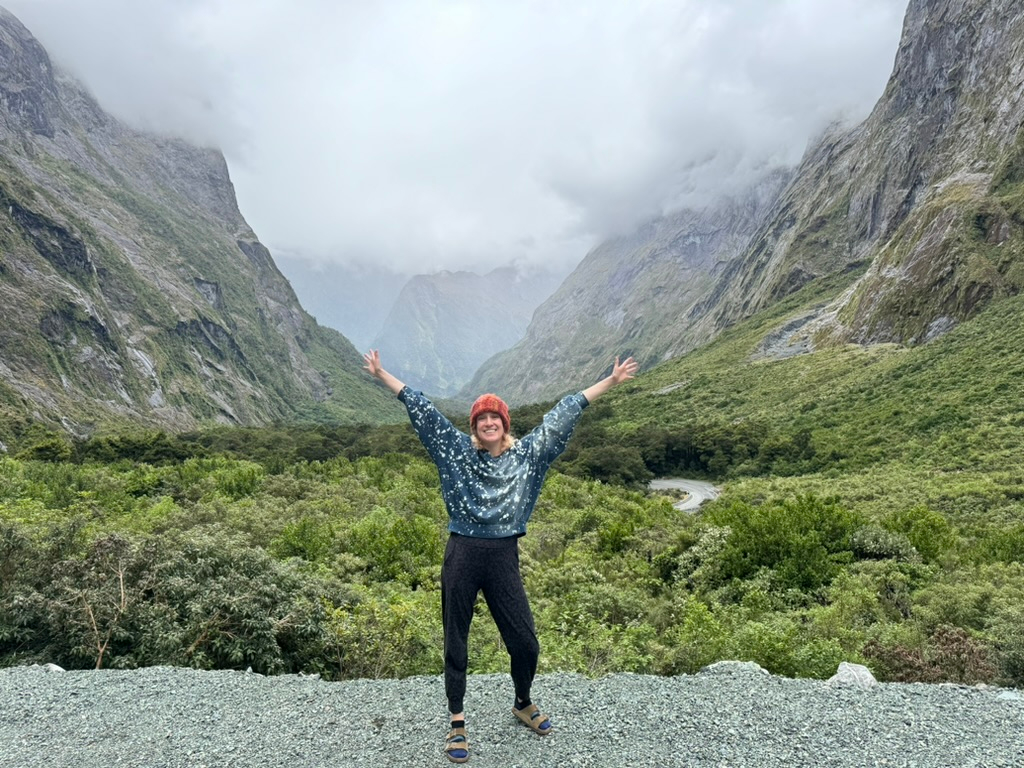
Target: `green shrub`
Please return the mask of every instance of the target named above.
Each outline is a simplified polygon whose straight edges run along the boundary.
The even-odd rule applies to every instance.
[[[859,559],[893,559],[905,561],[921,560],[919,554],[906,534],[893,532],[875,524],[868,524],[857,529],[851,537],[850,546],[855,557]]]
[[[926,563],[933,561],[956,545],[957,537],[948,520],[940,513],[933,511],[922,505],[892,513],[882,523],[887,530],[904,535],[910,542]]]
[[[150,661],[139,651],[147,645],[146,634],[167,614],[157,602],[148,598],[155,584],[152,564],[156,554],[152,542],[134,540],[119,534],[107,534],[91,542],[82,558],[75,557],[55,563],[51,573],[51,582],[40,590],[46,599],[45,618],[51,639],[48,651],[71,667],[135,667]]]
[[[1004,607],[994,616],[989,631],[995,653],[995,659],[998,666],[1000,684],[1024,689],[1024,603],[1018,602],[1014,605]]]
[[[17,458],[29,461],[38,461],[56,463],[65,462],[71,459],[73,452],[71,444],[61,436],[55,435],[41,439],[17,453]]]
[[[692,596],[687,596],[677,608],[678,621],[663,633],[663,642],[666,648],[666,659],[661,671],[666,674],[693,674],[711,663],[724,658],[728,644],[728,634],[718,621],[707,605]]]
[[[440,617],[440,593],[435,590],[418,590],[414,592],[404,592],[391,586],[378,585],[371,589],[360,589],[349,604],[332,609],[329,626],[336,637],[342,678],[397,678],[420,674],[439,674],[443,668],[443,641]]]
[[[280,559],[299,557],[311,563],[325,562],[334,551],[335,537],[333,526],[327,521],[304,515],[299,521],[285,526],[283,532],[270,542],[269,550],[272,555]]]
[[[851,661],[850,654],[839,641],[833,638],[814,638],[796,648],[793,657],[794,676],[821,679],[827,679],[836,673],[840,664],[844,661]]]
[[[587,615],[573,615],[564,611],[558,622],[548,626],[540,633],[542,652],[540,663],[542,672],[558,671],[575,672],[595,676],[618,672],[650,673],[654,671],[657,634],[653,627],[644,622],[636,622],[625,625],[615,624],[609,625]]]
[[[326,611],[320,585],[288,563],[278,563],[266,553],[225,536],[188,536],[178,541],[164,542],[172,545],[154,571],[153,600],[167,606],[169,620],[162,637],[155,638],[157,646],[171,651],[170,663],[209,669],[251,669],[264,674],[298,671],[297,659],[310,657],[303,645],[329,646]]]
[[[1024,563],[1024,524],[1018,524],[1007,527],[987,527],[983,534],[976,543],[974,549],[977,558],[983,562]]]
[[[740,502],[716,504],[704,515],[708,523],[718,527],[728,527],[730,532],[723,548],[704,569],[714,575],[714,580],[723,585],[733,579],[749,579],[765,567],[774,571],[782,589],[811,590],[829,583],[839,571],[840,565],[852,560],[851,535],[863,523],[858,517],[844,508],[834,499],[822,499],[808,494],[791,500],[769,501],[759,505],[752,505]]]
[[[579,451],[574,460],[563,468],[569,474],[635,488],[645,487],[654,475],[647,467],[638,449],[630,446],[606,443],[586,447]]]
[[[440,565],[443,548],[441,532],[433,521],[416,514],[400,515],[379,506],[365,517],[352,525],[347,534],[348,551],[370,563],[370,576],[377,581],[394,581],[412,586],[431,579],[431,570]]]

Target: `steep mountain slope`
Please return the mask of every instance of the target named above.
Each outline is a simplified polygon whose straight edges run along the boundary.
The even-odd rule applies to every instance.
[[[930,339],[978,311],[991,297],[1017,293],[1023,283],[1024,213],[1024,102],[1019,98],[1024,81],[1024,7],[1013,0],[911,0],[906,14],[903,35],[889,84],[869,118],[854,131],[826,136],[806,157],[793,182],[750,249],[726,271],[713,298],[690,313],[693,326],[686,336],[690,345],[701,343],[738,319],[752,315],[816,277],[868,264],[869,268],[847,294],[824,310],[801,331],[810,343],[920,342]]]
[[[614,238],[593,249],[556,292],[538,308],[524,338],[514,347],[487,360],[462,393],[468,397],[485,390],[499,391],[515,403],[538,401],[597,378],[616,354],[632,354],[649,365],[685,351],[677,341],[686,328],[687,312],[712,289],[725,266],[741,254],[789,177],[789,172],[778,170],[770,173],[744,195],[718,201],[702,210],[686,210],[651,221],[630,235]],[[531,371],[531,376],[521,376],[523,370]]]
[[[58,423],[80,436],[101,425],[126,422],[180,429],[208,421],[249,425],[307,418],[348,420],[389,418],[394,412],[388,397],[361,375],[359,355],[339,333],[319,327],[301,308],[291,288],[240,214],[223,157],[218,152],[134,131],[108,116],[77,83],[53,68],[46,52],[14,16],[0,8],[0,302],[5,320],[0,328],[0,414]]]
[[[768,333],[789,354],[841,343],[918,343],[935,338],[982,309],[994,297],[1016,294],[1024,283],[1024,100],[1024,7],[1013,0],[911,0],[907,11],[902,38],[888,87],[865,122],[851,130],[834,127],[809,149],[791,180],[736,258],[723,258],[714,285],[668,324],[661,317],[641,328],[628,344],[609,318],[570,303],[561,291],[540,309],[523,345],[483,367],[474,384],[512,394],[517,401],[548,397],[589,378],[618,350],[636,352],[649,367],[655,354],[681,354],[701,346],[737,322],[765,310],[812,281],[839,276],[846,290]],[[572,278],[577,285],[607,285],[607,266],[591,271],[590,258]],[[642,252],[624,252],[614,264],[622,274],[642,267]],[[624,296],[624,305],[642,304],[655,297],[646,287]],[[530,366],[542,379],[528,392],[516,372]],[[574,330],[584,322],[593,326],[584,342]],[[546,365],[535,366],[534,349],[546,349]],[[666,280],[686,279],[687,273],[668,273]],[[652,343],[664,329],[670,329],[664,343]]]
[[[513,267],[504,267],[482,275],[464,271],[414,276],[403,288],[372,346],[381,349],[390,370],[410,385],[440,396],[454,395],[470,378],[483,361],[498,351],[506,349],[522,339],[534,310],[557,287],[559,276],[547,271],[523,272]]]
[[[841,475],[862,475],[879,506],[894,502],[882,492],[884,467],[900,466],[917,473],[919,487],[897,490],[905,498],[937,493],[928,483],[947,473],[949,483],[969,483],[957,474],[971,472],[1008,487],[997,503],[1012,509],[1006,520],[1019,520],[1024,489],[1019,468],[1024,460],[1019,384],[1024,376],[1024,358],[1017,351],[1024,342],[1024,295],[996,298],[976,315],[926,344],[907,346],[892,344],[827,346],[811,354],[778,357],[765,352],[763,341],[773,327],[782,326],[835,291],[841,276],[836,276],[823,294],[817,281],[777,305],[728,329],[707,345],[668,362],[609,394],[601,405],[615,418],[607,423],[616,431],[608,439],[622,445],[629,434],[653,457],[650,447],[664,439],[669,464],[682,458],[680,451],[700,446],[687,460],[715,465],[720,476],[730,467],[740,475],[763,471],[771,476],[825,472],[823,486]]]

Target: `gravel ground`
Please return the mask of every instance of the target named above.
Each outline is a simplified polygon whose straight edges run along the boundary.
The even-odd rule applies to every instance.
[[[1024,695],[1012,689],[913,684],[879,684],[869,687],[775,677],[750,664],[724,663],[696,675],[667,678],[620,674],[597,679],[561,674],[539,676],[533,698],[551,715],[556,731],[543,739],[519,724],[510,714],[511,681],[504,675],[471,676],[466,699],[472,766],[502,768],[521,766],[815,766],[913,766],[917,768],[1024,766]],[[266,677],[242,672],[207,672],[162,667],[128,671],[49,671],[41,666],[0,669],[0,766],[15,768],[206,767],[449,766],[440,749],[447,726],[441,677],[419,677],[402,680],[328,682],[305,676]]]

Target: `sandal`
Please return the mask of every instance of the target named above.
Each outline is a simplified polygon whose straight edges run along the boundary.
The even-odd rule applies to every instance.
[[[465,727],[453,727],[449,732],[445,740],[444,752],[446,756],[451,762],[458,763],[466,763],[469,759],[469,744],[467,731]]]
[[[521,709],[512,708],[513,715],[539,735],[543,736],[549,734],[552,730],[552,726],[548,717],[540,712],[539,707],[532,703]]]

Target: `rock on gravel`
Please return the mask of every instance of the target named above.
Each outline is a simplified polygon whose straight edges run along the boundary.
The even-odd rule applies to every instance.
[[[625,674],[593,679],[567,673],[538,676],[533,697],[552,718],[556,731],[547,737],[537,736],[513,719],[511,681],[504,675],[470,676],[466,701],[473,767],[760,766],[903,766],[921,768],[1024,766],[1024,699],[1013,689],[913,684],[879,684],[872,687],[770,676],[755,665],[725,663],[696,674],[668,678]],[[205,767],[449,766],[440,749],[447,724],[442,677],[330,682],[307,676],[266,677],[250,673],[157,667],[130,671],[49,671],[40,666],[0,669],[0,766],[15,768]]]

